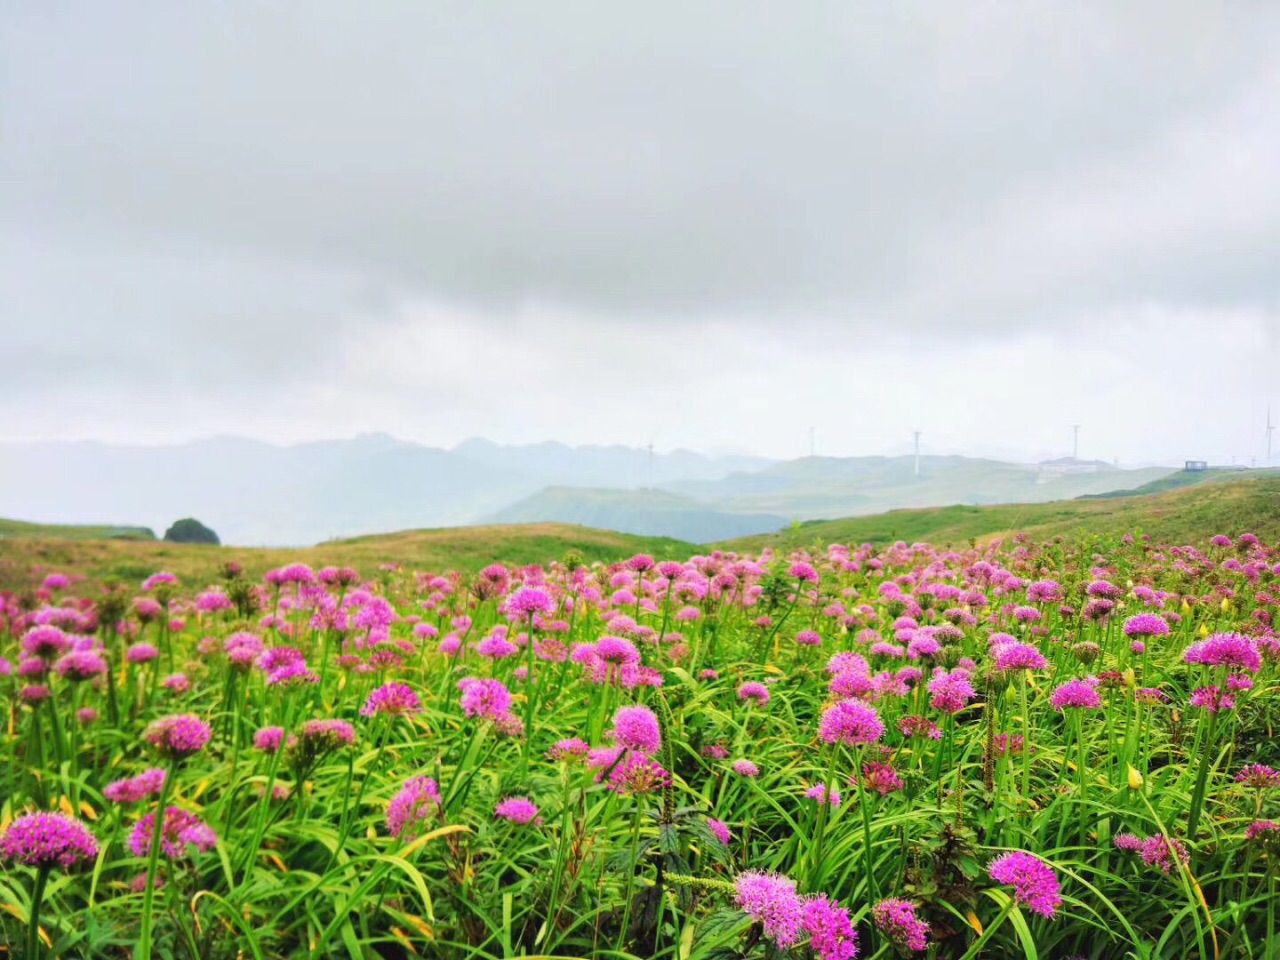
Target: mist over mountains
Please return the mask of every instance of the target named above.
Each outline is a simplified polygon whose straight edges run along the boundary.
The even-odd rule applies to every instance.
[[[373,433],[348,439],[279,446],[239,437],[221,437],[168,446],[126,446],[87,441],[0,443],[0,515],[41,522],[143,524],[159,531],[178,517],[195,516],[218,532],[224,543],[247,545],[303,545],[340,537],[410,528],[553,520],[702,542],[779,529],[792,521],[874,513],[898,507],[969,503],[1036,502],[1132,488],[1173,472],[1166,466],[1123,471],[1101,462],[1059,461],[1037,466],[963,457],[921,457],[919,477],[912,457],[810,457],[782,462],[742,455],[709,456],[684,450],[662,453],[621,446],[569,446],[553,442],[511,446],[476,438],[444,450]]]

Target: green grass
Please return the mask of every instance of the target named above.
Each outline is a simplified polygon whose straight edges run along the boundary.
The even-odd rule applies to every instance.
[[[156,535],[151,529],[139,526],[113,525],[73,525],[43,524],[0,518],[0,539],[30,537],[97,540],[101,539],[147,541],[156,541]]]
[[[215,582],[225,562],[236,561],[254,579],[269,569],[297,560],[318,565],[352,565],[369,575],[381,564],[392,563],[411,570],[475,572],[498,557],[515,564],[541,563],[576,551],[586,562],[620,560],[638,553],[648,553],[660,559],[688,555],[695,546],[671,538],[638,536],[565,524],[541,523],[417,530],[336,540],[308,548],[277,548],[223,547],[35,534],[0,538],[0,589],[21,589],[34,585],[47,571],[72,571],[98,581],[137,582],[160,569],[172,571],[188,582]]]
[[[894,511],[878,515],[798,524],[780,533],[734,539],[718,546],[739,551],[756,551],[767,546],[782,550],[828,543],[884,543],[899,540],[954,545],[1026,533],[1037,539],[1078,535],[1149,534],[1155,539],[1184,543],[1203,539],[1220,531],[1251,531],[1266,540],[1280,539],[1280,476],[1272,472],[1243,476],[1230,473],[1195,484],[1165,491],[1132,496],[989,506],[958,506]]]

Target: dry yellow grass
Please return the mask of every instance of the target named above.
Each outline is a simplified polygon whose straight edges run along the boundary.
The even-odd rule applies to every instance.
[[[352,565],[368,576],[383,562],[423,571],[473,571],[495,561],[518,564],[547,563],[575,550],[586,561],[621,559],[642,551],[660,557],[685,557],[695,551],[694,545],[667,538],[642,537],[566,524],[539,523],[407,531],[334,541],[310,547],[274,548],[221,547],[152,542],[58,538],[41,536],[0,538],[0,589],[20,589],[31,585],[50,570],[83,575],[95,580],[138,581],[159,570],[169,570],[191,584],[217,581],[222,567],[228,560],[241,564],[247,576],[255,578],[270,568],[297,561],[314,565]]]

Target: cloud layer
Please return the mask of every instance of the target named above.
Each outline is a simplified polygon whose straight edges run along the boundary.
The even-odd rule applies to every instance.
[[[1280,10],[1261,5],[927,5],[648,4],[641,16],[591,4],[485,5],[220,4],[195,11],[168,4],[25,4],[0,13],[0,326],[10,363],[0,386],[6,435],[165,440],[225,430],[284,440],[382,428],[445,444],[468,436],[750,447],[774,455],[805,452],[811,425],[828,453],[883,452],[919,425],[938,449],[1064,453],[1071,423],[1084,421],[1088,453],[1128,460],[1259,455],[1277,347],[1280,228]]]

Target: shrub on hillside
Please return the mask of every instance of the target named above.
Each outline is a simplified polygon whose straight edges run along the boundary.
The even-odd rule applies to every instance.
[[[163,539],[168,542],[220,545],[220,540],[215,532],[194,518],[185,518],[177,521],[166,530]]]

